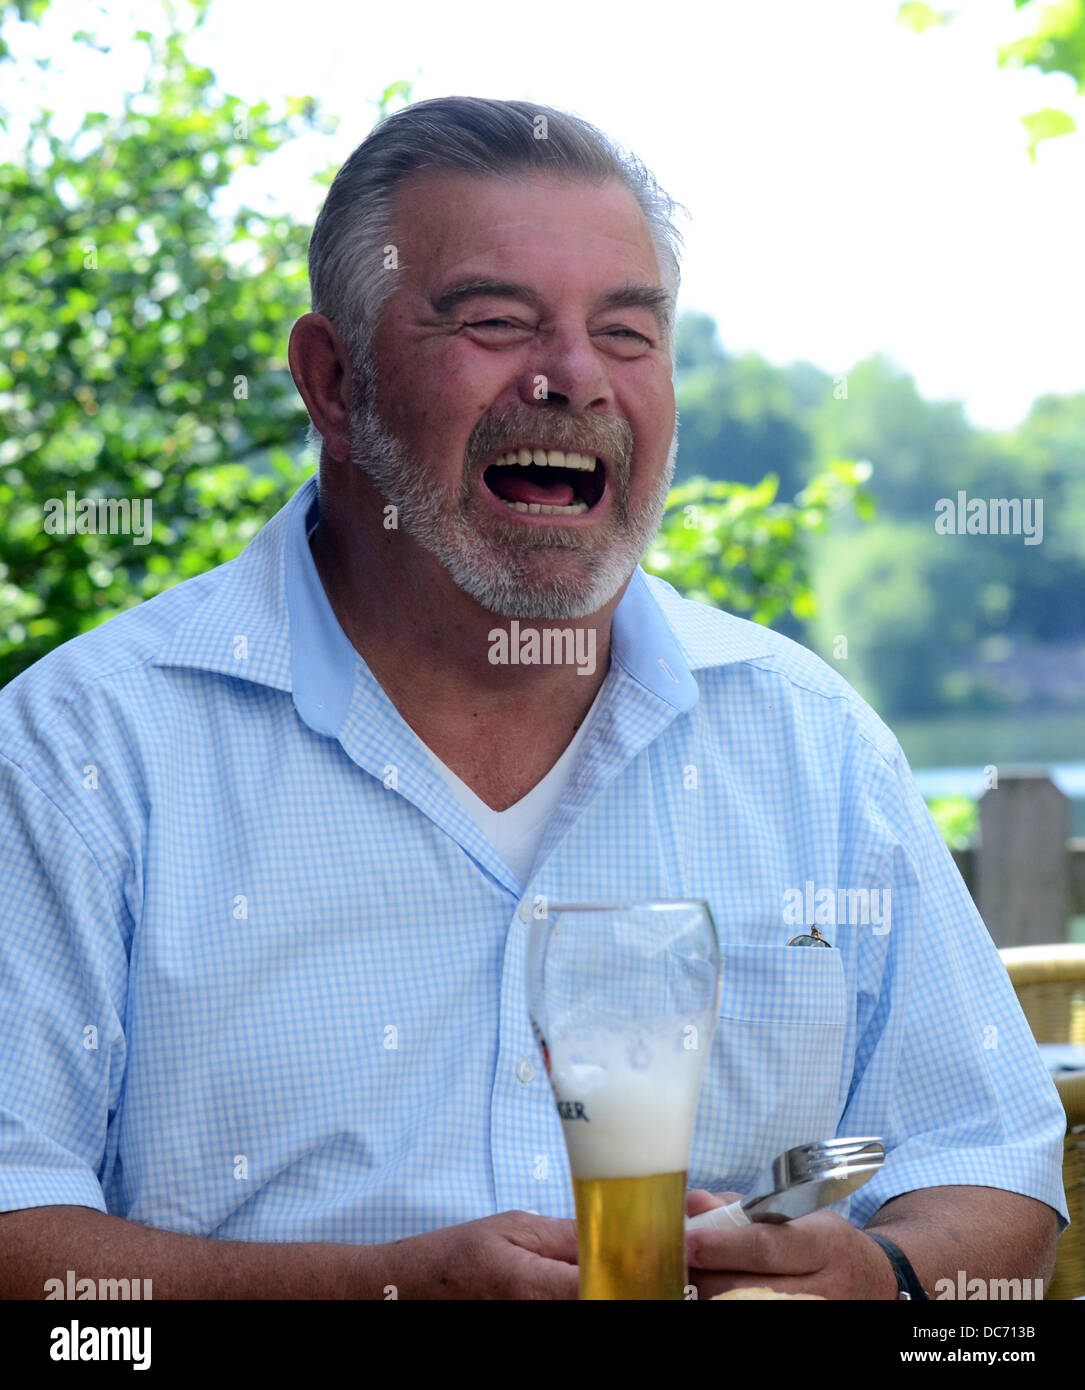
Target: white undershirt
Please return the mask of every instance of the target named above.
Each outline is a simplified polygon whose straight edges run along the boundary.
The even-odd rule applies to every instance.
[[[571,742],[553,767],[537,785],[515,804],[500,812],[493,810],[484,802],[423,743],[433,762],[459,804],[478,824],[521,883],[527,883],[547,823],[557,807],[573,770],[578,752],[607,683],[605,680]]]

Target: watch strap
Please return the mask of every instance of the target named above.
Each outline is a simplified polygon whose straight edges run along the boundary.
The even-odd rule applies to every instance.
[[[923,1288],[913,1267],[903,1251],[892,1241],[885,1236],[869,1231],[864,1232],[881,1247],[888,1258],[896,1275],[900,1299],[930,1301],[930,1296]]]

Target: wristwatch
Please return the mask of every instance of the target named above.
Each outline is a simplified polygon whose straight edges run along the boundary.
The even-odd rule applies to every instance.
[[[901,1249],[891,1240],[881,1235],[866,1230],[865,1233],[881,1247],[889,1259],[897,1279],[898,1289],[898,1299],[907,1300],[921,1300],[930,1301],[930,1295],[924,1290],[912,1265]]]

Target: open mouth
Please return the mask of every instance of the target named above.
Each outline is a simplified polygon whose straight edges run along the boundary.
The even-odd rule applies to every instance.
[[[485,470],[482,479],[493,494],[512,509],[525,513],[576,516],[593,509],[606,489],[606,470],[602,460],[590,454],[527,447],[506,451]]]

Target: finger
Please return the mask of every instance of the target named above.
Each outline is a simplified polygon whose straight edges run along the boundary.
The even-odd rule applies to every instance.
[[[687,1233],[687,1257],[691,1270],[726,1271],[736,1274],[776,1274],[782,1277],[806,1274],[820,1269],[824,1263],[826,1247],[837,1233],[834,1227],[845,1220],[836,1213],[820,1212],[797,1220],[780,1224],[754,1223],[742,1228],[708,1228]]]
[[[574,1220],[565,1218],[553,1218],[518,1212],[521,1220],[509,1236],[518,1245],[546,1258],[575,1265],[578,1259],[576,1224]]]
[[[576,1300],[579,1294],[579,1271],[576,1263],[568,1263],[561,1259],[543,1259],[531,1259],[530,1275],[532,1291],[530,1296],[534,1298]]]
[[[692,1217],[719,1206],[742,1200],[741,1194],[733,1193],[712,1193],[704,1189],[692,1189],[686,1195],[686,1215]]]

